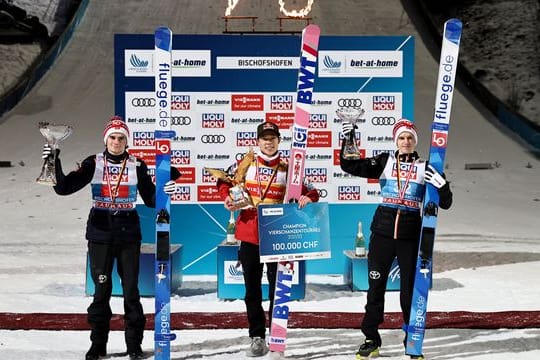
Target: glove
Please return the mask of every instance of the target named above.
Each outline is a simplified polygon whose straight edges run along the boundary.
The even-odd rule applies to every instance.
[[[356,126],[349,122],[343,122],[342,125],[342,133],[345,137],[347,135],[352,131],[353,131],[355,127]]]
[[[167,195],[171,195],[175,193],[176,191],[176,182],[173,180],[169,180],[164,186],[163,190]]]
[[[428,169],[426,169],[425,176],[425,180],[426,182],[431,184],[438,189],[442,188],[446,183],[446,180],[430,165],[428,165]]]
[[[46,159],[52,155],[53,151],[50,145],[48,144],[44,144],[42,154],[42,158],[45,159]]]

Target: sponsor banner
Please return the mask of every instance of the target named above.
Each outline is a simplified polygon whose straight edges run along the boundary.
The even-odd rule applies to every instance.
[[[232,94],[231,97],[231,111],[264,111],[264,95],[260,94]]]
[[[277,124],[280,129],[290,129],[294,121],[294,113],[266,113],[265,117],[265,121],[273,122],[273,123]]]
[[[244,285],[243,273],[243,269],[241,265],[238,261],[225,260],[223,263],[224,284],[235,285]],[[263,269],[263,273],[261,281],[261,285],[268,285],[267,272],[267,267],[264,263]],[[294,271],[291,281],[292,285],[299,285],[299,275],[300,271]],[[299,262],[293,261],[293,269],[299,269],[300,267]]]
[[[176,180],[177,183],[186,184],[194,184],[196,179],[195,172],[195,167],[177,167],[178,171],[181,173],[181,177]]]
[[[328,203],[322,202],[308,203],[303,209],[299,209],[297,204],[258,205],[257,209],[258,213],[258,224],[260,244],[260,254],[261,262],[273,262],[291,260],[322,259],[331,257],[328,207]]]
[[[172,68],[172,76],[177,77],[211,77],[211,50],[173,50],[171,62]]]
[[[216,59],[216,69],[244,69],[259,70],[282,69],[298,70],[300,62],[298,57],[268,57],[248,56],[244,57],[232,56],[224,57],[226,56],[218,56]]]
[[[219,194],[217,188],[214,183],[214,185],[198,185],[197,188],[197,201],[200,202],[223,202],[223,200]]]
[[[146,50],[140,49],[136,50],[126,49],[124,53],[124,73],[126,77],[140,77],[153,76],[153,58],[154,50]]]
[[[376,78],[378,77],[391,78],[395,77],[400,79],[403,75],[403,51],[331,51],[319,50],[319,58],[318,77],[368,77]]]

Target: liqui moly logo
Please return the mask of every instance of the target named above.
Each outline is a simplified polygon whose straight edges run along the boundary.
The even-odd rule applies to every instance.
[[[257,180],[263,182],[269,182],[272,177],[273,173],[274,170],[272,168],[260,167],[259,167],[257,175]]]
[[[121,174],[121,167],[117,166],[108,166],[106,171],[103,175],[103,179],[104,183],[114,183],[114,184],[118,183],[127,182],[128,180],[128,169],[124,167],[124,170]]]
[[[373,110],[377,111],[382,110],[390,111],[395,110],[395,96],[373,96]]]
[[[310,114],[309,123],[309,128],[318,129],[326,129],[328,125],[327,116],[327,114],[323,114],[322,113],[318,114]]]
[[[410,176],[411,181],[412,180],[417,178],[417,166],[413,166],[411,169],[412,164],[408,164],[400,163],[400,167],[399,176],[401,179],[405,179]],[[392,177],[396,177],[397,179],[397,163],[395,163],[392,170]],[[409,174],[410,171],[410,175]]]
[[[146,131],[135,131],[133,134],[133,146],[143,147],[145,146],[149,146],[153,147],[154,145],[154,132]]]
[[[171,98],[171,110],[190,110],[191,106],[190,105],[190,95],[172,95]]]
[[[305,181],[309,183],[326,183],[327,181],[327,169],[325,168],[306,168],[305,171]]]
[[[190,201],[191,199],[191,188],[188,186],[178,186],[176,187],[176,191],[175,193],[171,195],[171,200],[174,201]]]
[[[289,149],[283,150],[285,149],[281,149],[279,150],[280,156],[283,159],[288,159],[290,156],[290,151]]]
[[[236,146],[242,146],[246,147],[253,146],[257,146],[257,139],[256,132],[237,132],[236,135]]]
[[[224,113],[203,113],[202,116],[202,128],[224,128],[225,126],[225,117]]]
[[[349,201],[359,201],[361,196],[360,195],[360,186],[338,186],[338,200]]]
[[[205,168],[202,168],[202,183],[211,183],[215,184],[216,183],[218,179],[214,176],[209,173]],[[220,170],[223,170],[223,168],[220,168]]]
[[[171,153],[171,164],[174,165],[186,165],[190,164],[190,150],[172,150]]]
[[[293,96],[291,95],[273,95],[271,96],[270,97],[270,110],[292,110],[293,108]]]
[[[152,167],[147,169],[149,170],[147,171],[152,180],[152,181],[155,185],[155,169],[156,168]]]

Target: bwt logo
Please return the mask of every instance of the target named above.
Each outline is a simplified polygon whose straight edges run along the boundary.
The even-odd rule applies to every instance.
[[[191,198],[191,190],[189,186],[177,186],[176,191],[175,193],[171,195],[171,200],[174,201],[189,201]]]
[[[373,110],[395,110],[395,96],[373,96]]]
[[[217,178],[215,176],[209,175],[211,174],[204,169],[206,168],[202,168],[202,182],[205,183],[215,183],[217,182]],[[223,170],[223,168],[220,168],[220,170]]]
[[[190,150],[172,150],[171,153],[171,164],[176,165],[186,165],[190,164]]]
[[[411,169],[412,164],[406,164],[400,163],[400,170],[399,174],[400,178],[406,179],[409,175],[408,176],[409,172],[411,172],[410,179],[416,179],[417,177],[417,166],[415,166]],[[397,179],[397,164],[394,164],[392,171],[392,177],[396,177]]]
[[[172,95],[171,98],[171,110],[190,110],[190,96],[188,95]]]
[[[292,110],[293,106],[293,96],[291,95],[274,95],[270,96],[270,109],[273,110]]]
[[[305,149],[307,145],[307,136],[308,134],[307,129],[298,127],[294,127],[294,129],[292,147],[298,148]]]
[[[153,132],[145,131],[137,131],[133,133],[133,146],[154,146],[154,134]]]
[[[313,128],[317,129],[324,128],[322,129],[327,128],[327,114],[312,114],[310,115],[309,124],[309,128]]]
[[[327,169],[325,168],[305,168],[305,176],[306,182],[311,183],[323,183],[327,182]]]
[[[225,117],[224,113],[203,113],[202,116],[202,128],[224,128],[225,126]]]
[[[237,132],[236,135],[236,145],[239,146],[257,146],[257,139],[256,132]]]
[[[360,186],[338,186],[338,200],[351,201],[355,201],[360,200]]]

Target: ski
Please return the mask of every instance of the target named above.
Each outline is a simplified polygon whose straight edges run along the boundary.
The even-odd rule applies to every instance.
[[[170,139],[175,135],[171,128],[171,106],[170,101],[172,92],[171,83],[171,72],[172,34],[171,30],[165,27],[158,27],[155,32],[154,66],[156,109],[155,129],[154,136],[155,150],[156,214],[155,275],[155,316],[154,339],[155,359],[164,360],[170,360],[170,341],[175,340],[175,335],[170,333],[170,280],[171,276],[170,261],[170,198],[163,190],[164,186],[170,179],[170,164],[171,152]]]
[[[426,192],[424,197],[422,222],[419,247],[414,284],[409,325],[407,329],[406,350],[406,355],[422,355],[422,347],[425,333],[428,295],[432,277],[432,260],[439,201],[438,190],[432,184],[426,184]],[[458,63],[459,47],[462,29],[462,22],[457,19],[451,19],[445,22],[441,51],[434,113],[432,127],[431,143],[429,157],[429,162],[439,173],[443,173],[448,136],[452,101],[457,67]]]
[[[316,67],[318,55],[318,46],[320,34],[320,30],[318,26],[312,24],[307,26],[302,32],[300,62],[298,77],[294,122],[292,128],[292,142],[289,160],[286,193],[284,203],[297,202],[301,195],[303,182],[309,123]],[[291,289],[294,270],[292,262],[279,262],[277,269],[274,303],[272,311],[272,322],[270,327],[269,350],[278,353],[284,353],[286,345],[287,328],[289,315],[289,309],[287,305],[291,296]]]

